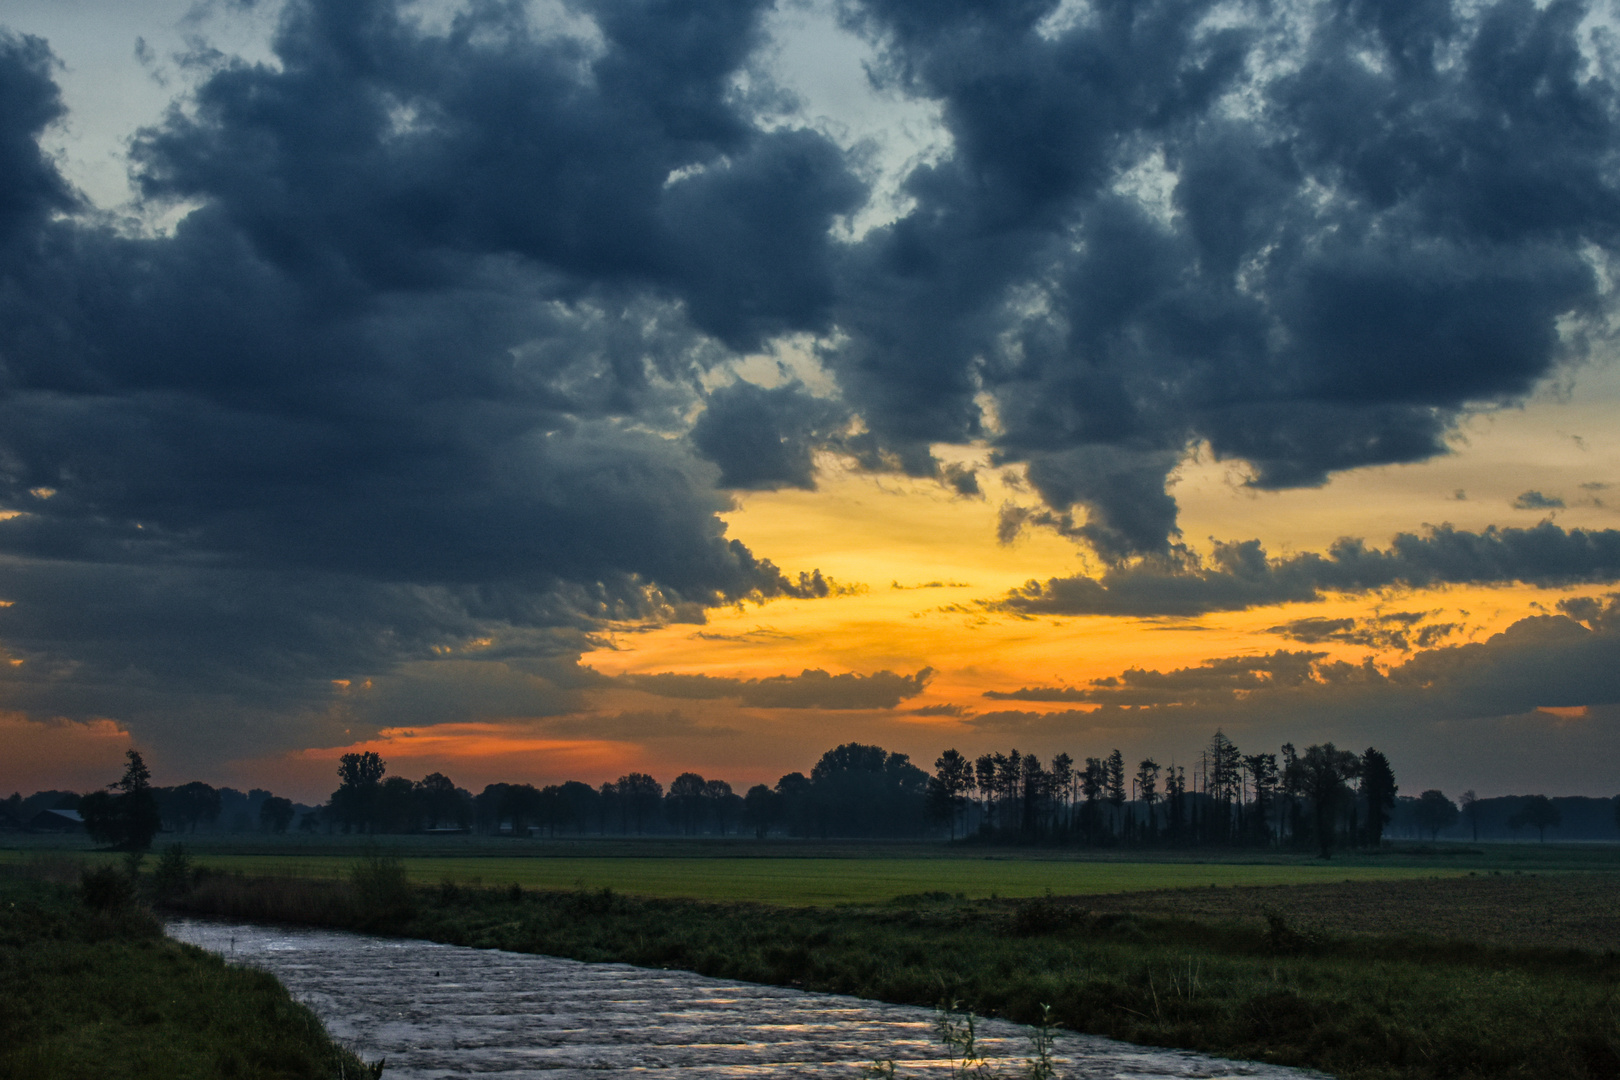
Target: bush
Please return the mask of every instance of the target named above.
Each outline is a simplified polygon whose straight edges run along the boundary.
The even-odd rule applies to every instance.
[[[160,901],[183,895],[191,890],[193,882],[193,872],[190,859],[182,844],[177,843],[166,846],[154,872],[154,884]]]
[[[358,916],[363,925],[377,927],[409,919],[415,914],[415,899],[403,863],[396,857],[373,851],[366,855],[350,869],[350,875]]]
[[[102,866],[82,873],[79,891],[82,902],[91,909],[100,912],[112,912],[132,905],[135,898],[135,883],[133,879],[114,866]]]

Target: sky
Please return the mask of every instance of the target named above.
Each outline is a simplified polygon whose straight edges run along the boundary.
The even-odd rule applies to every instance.
[[[1249,754],[1323,742],[1387,752],[1403,791],[1612,795],[1620,788],[1620,391],[1614,282],[1620,233],[1620,57],[1610,4],[1508,0],[465,0],[7,0],[0,12],[0,788],[98,788],[139,747],[160,784],[198,779],[322,799],[343,753],[376,749],[398,775],[443,771],[464,787],[696,771],[742,788],[802,769],[839,742],[879,743],[928,767],[945,747],[1193,764],[1217,727]]]

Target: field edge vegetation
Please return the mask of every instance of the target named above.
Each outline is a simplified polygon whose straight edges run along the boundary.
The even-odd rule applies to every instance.
[[[1277,914],[1262,927],[1119,911],[1091,912],[1082,900],[972,901],[944,891],[838,908],[634,897],[607,889],[548,891],[472,888],[446,880],[435,888],[412,885],[398,860],[379,854],[360,861],[345,881],[207,874],[170,899],[171,910],[204,916],[345,928],[454,944],[668,968],[924,1006],[957,1000],[979,1013],[1034,1024],[1048,1005],[1057,1024],[1074,1031],[1249,1060],[1317,1068],[1346,1080],[1482,1080],[1507,1077],[1606,1080],[1620,1076],[1620,1016],[1616,1000],[1620,956],[1576,950],[1504,948],[1397,935],[1344,936],[1301,929]]]

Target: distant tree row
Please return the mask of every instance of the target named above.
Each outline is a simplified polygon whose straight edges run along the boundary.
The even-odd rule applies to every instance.
[[[1061,752],[1048,765],[1032,754],[990,752],[970,761],[953,749],[941,754],[926,788],[929,817],[945,825],[950,835],[968,834],[987,841],[1068,843],[1092,846],[1276,845],[1314,846],[1325,856],[1342,844],[1379,844],[1395,803],[1397,788],[1388,758],[1373,747],[1358,755],[1324,743],[1300,752],[1286,743],[1279,753],[1244,754],[1219,730],[1195,766],[1163,766],[1149,757],[1130,767],[1117,749],[1105,757],[1087,757],[1081,763]]]
[[[160,829],[301,830],[368,834],[473,831],[491,835],[650,834],[828,837],[913,837],[939,835],[973,842],[1106,846],[1293,846],[1329,853],[1342,846],[1378,845],[1387,835],[1505,838],[1567,826],[1567,835],[1607,839],[1620,824],[1620,799],[1550,798],[1540,795],[1479,799],[1470,790],[1455,802],[1436,789],[1401,797],[1388,757],[1372,747],[1358,755],[1327,744],[1247,755],[1218,730],[1195,764],[1162,766],[1150,757],[1130,766],[1119,751],[1078,761],[1062,752],[1046,763],[1033,754],[991,752],[970,760],[952,748],[938,756],[931,776],[903,755],[855,742],[825,752],[808,774],[794,772],[736,795],[729,783],[685,771],[665,787],[648,773],[632,772],[597,787],[577,780],[546,786],[495,782],[475,796],[436,771],[419,780],[390,775],[376,752],[346,753],[338,763],[339,785],[324,805],[305,808],[257,787],[246,793],[196,782],[155,788],[139,752],[128,751],[124,776],[97,793],[47,791],[0,800],[0,828],[27,828],[40,811],[77,810],[91,834],[114,846],[143,848]]]
[[[1544,795],[1511,796],[1480,800],[1472,790],[1464,792],[1455,803],[1439,790],[1427,790],[1416,798],[1397,799],[1393,829],[1407,835],[1427,835],[1432,842],[1443,832],[1457,838],[1516,838],[1528,830],[1534,830],[1539,840],[1546,841],[1547,830],[1570,826],[1566,838],[1608,838],[1608,819],[1620,829],[1620,798],[1613,800],[1578,797],[1550,798]]]

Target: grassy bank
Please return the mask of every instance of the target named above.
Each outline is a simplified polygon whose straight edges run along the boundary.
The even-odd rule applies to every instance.
[[[1064,1028],[1145,1043],[1318,1068],[1350,1080],[1526,1077],[1592,1080],[1620,1075],[1620,1027],[1615,990],[1620,962],[1612,953],[1496,947],[1428,938],[1301,929],[1280,916],[1252,926],[1236,918],[1195,919],[1121,911],[1093,912],[1084,900],[971,901],[943,893],[854,907],[789,907],[625,896],[608,890],[547,891],[410,885],[398,863],[378,858],[350,881],[209,877],[177,905],[194,913],[366,929],[459,944],[664,967],[922,1005],[955,998],[981,1013],[1034,1022],[1044,1002]]]
[[[280,984],[267,973],[231,967],[203,951],[165,939],[155,918],[136,903],[118,903],[93,911],[81,901],[78,865],[57,863],[54,867],[0,870],[0,1078],[7,1080],[202,1080],[222,1077],[258,1080],[351,1080],[374,1075],[352,1053],[334,1044],[309,1010],[293,1002]]]

